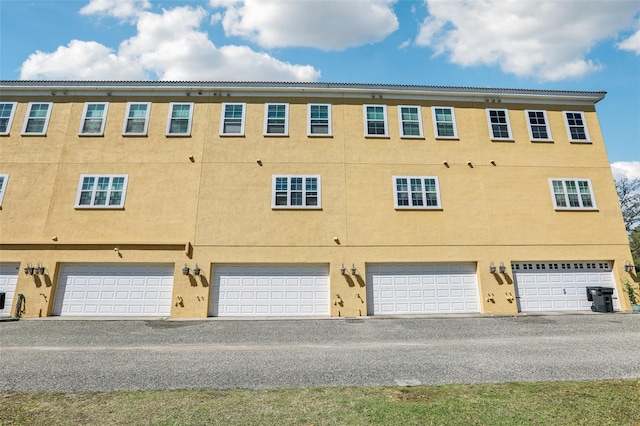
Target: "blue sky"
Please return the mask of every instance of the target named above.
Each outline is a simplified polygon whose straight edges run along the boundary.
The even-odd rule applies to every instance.
[[[402,0],[219,0],[197,1],[101,0],[0,0],[0,79],[156,80],[230,80],[313,81],[608,91],[607,97],[596,106],[614,175],[640,178],[640,3],[636,0],[426,0],[422,1]]]

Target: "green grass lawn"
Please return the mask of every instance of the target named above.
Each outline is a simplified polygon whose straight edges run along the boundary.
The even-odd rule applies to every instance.
[[[399,387],[353,387],[264,390],[260,391],[228,390],[61,393],[26,394],[22,393],[0,393],[0,425],[288,425],[634,425],[640,425],[640,380],[615,380],[592,382],[555,382]]]

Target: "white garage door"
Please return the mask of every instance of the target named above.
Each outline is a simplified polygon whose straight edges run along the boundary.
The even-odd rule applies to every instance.
[[[82,265],[63,265],[59,277],[54,304],[53,315],[72,316],[169,316],[172,297],[173,281],[173,265],[122,265],[84,264]]]
[[[0,310],[0,317],[11,317],[11,312],[19,270],[19,263],[0,263],[0,293],[6,293],[5,303],[5,307]]]
[[[329,269],[327,265],[214,265],[213,278],[209,316],[325,316],[330,314],[329,299]]]
[[[514,275],[519,308],[520,312],[553,311],[569,311],[590,310],[592,302],[587,301],[586,287],[597,286],[616,288],[610,261],[586,261],[566,262],[522,262],[512,263],[512,268]],[[615,289],[613,303],[614,309],[620,310],[620,306]]]
[[[367,264],[367,287],[368,315],[407,314],[452,313],[479,312],[480,308],[475,263],[436,263],[430,264]]]

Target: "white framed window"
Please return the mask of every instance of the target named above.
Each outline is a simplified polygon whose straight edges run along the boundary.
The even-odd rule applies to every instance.
[[[273,187],[272,206],[273,209],[321,209],[321,180],[319,175],[273,175],[272,180]]]
[[[580,179],[552,178],[549,181],[555,210],[597,210],[595,199],[592,188],[590,179]]]
[[[434,131],[435,139],[456,139],[458,138],[454,107],[438,106],[432,106],[432,112]]]
[[[104,174],[94,175],[90,175],[82,174],[80,178],[76,200],[75,208],[99,208],[97,209],[123,208],[126,194],[128,175],[108,175]]]
[[[584,117],[584,113],[579,111],[564,111],[563,113],[569,139],[572,142],[590,142],[590,138]]]
[[[551,141],[552,139],[546,110],[524,110],[527,122],[529,134],[532,141]]]
[[[16,108],[17,102],[0,102],[0,135],[7,135],[9,134]]]
[[[513,140],[511,130],[508,111],[507,109],[486,109],[491,139],[496,140]]]
[[[52,102],[30,102],[27,108],[27,112],[22,130],[22,135],[42,135],[46,134],[52,108]]]
[[[364,115],[364,134],[368,137],[388,137],[388,126],[386,105],[363,105]]]
[[[9,177],[9,174],[0,174],[0,206],[1,206],[8,181]]]
[[[177,103],[173,102],[169,104],[169,112],[167,121],[166,134],[168,136],[190,136],[193,111],[193,102],[187,103]]]
[[[289,104],[283,103],[266,103],[265,108],[264,135],[276,136],[288,136],[288,122]]]
[[[398,112],[400,127],[400,133],[402,138],[423,138],[423,132],[421,112],[421,108],[417,106],[398,105]]]
[[[122,131],[123,135],[145,135],[147,134],[151,105],[150,101],[141,103],[137,102],[128,102],[126,109],[124,122]]]
[[[222,103],[221,117],[220,122],[220,135],[225,136],[244,136],[245,120],[246,103]]]
[[[331,104],[308,104],[308,115],[307,132],[308,136],[332,136],[331,113]]]
[[[79,135],[103,135],[108,108],[108,103],[85,102],[84,108],[79,130]]]
[[[395,209],[441,209],[441,205],[438,178],[434,176],[393,176],[394,200]]]

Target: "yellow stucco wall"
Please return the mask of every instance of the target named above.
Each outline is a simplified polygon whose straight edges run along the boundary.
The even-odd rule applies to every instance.
[[[11,174],[0,212],[0,262],[43,263],[48,269],[44,278],[19,274],[16,292],[25,294],[25,317],[50,315],[60,265],[67,263],[170,263],[175,265],[172,318],[207,317],[213,267],[217,264],[326,264],[330,265],[331,316],[366,316],[366,264],[425,262],[476,262],[482,313],[507,314],[517,313],[511,261],[603,260],[612,262],[619,295],[624,295],[621,281],[638,279],[624,272],[623,263],[631,258],[603,140],[593,105],[509,102],[488,103],[484,100],[423,100],[249,95],[224,98],[209,96],[161,96],[151,93],[147,95],[85,96],[15,96],[3,100],[19,102],[9,136],[1,136],[0,173]],[[123,210],[74,210],[79,178],[81,174],[128,174],[129,181]],[[272,210],[272,175],[307,174],[321,176],[322,210]],[[394,210],[392,176],[438,176],[442,210]],[[551,178],[590,178],[598,207],[597,211],[554,211],[549,184]],[[21,136],[20,132],[29,100],[55,102],[46,136]],[[78,136],[78,128],[86,101],[109,101],[104,137]],[[190,137],[166,137],[165,132],[169,102],[195,102]],[[243,137],[219,136],[221,102],[247,102],[246,125]],[[122,136],[122,127],[127,101],[152,102],[147,136]],[[263,136],[265,102],[289,102],[290,106],[288,137]],[[307,103],[332,103],[332,137],[307,137]],[[380,138],[363,137],[363,104],[387,104],[389,137]],[[455,140],[434,139],[431,106],[454,106],[459,137]],[[398,105],[420,105],[425,138],[409,139],[399,137]],[[525,118],[525,109],[547,110],[553,143],[530,141]],[[508,108],[514,141],[491,141],[486,108]],[[591,143],[569,143],[563,116],[562,110],[584,111]],[[185,263],[202,267],[201,277],[181,275]],[[489,262],[504,262],[508,273],[495,275],[488,272]],[[340,275],[340,265],[357,266],[358,275]],[[629,302],[621,296],[622,309],[629,309]]]

